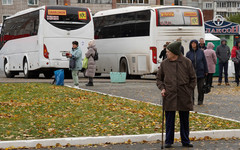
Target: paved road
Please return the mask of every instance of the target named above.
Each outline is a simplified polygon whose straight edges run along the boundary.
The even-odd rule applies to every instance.
[[[155,81],[152,76],[145,77],[145,79],[139,80],[127,80],[127,82],[121,84],[111,83],[109,78],[106,76],[102,78],[98,78],[94,79],[94,87],[86,87],[85,84],[87,81],[87,79],[80,76],[80,88],[86,88],[92,90],[125,97],[134,99],[153,103],[160,104],[160,93],[156,86]],[[240,121],[240,105],[239,100],[240,92],[240,88],[233,83],[232,82],[230,87],[222,86],[216,86],[216,81],[212,84],[215,86],[210,94],[205,95],[204,105],[202,106],[195,105],[195,111],[200,112],[207,113],[227,118],[235,119]],[[151,150],[160,149],[160,143],[144,143],[146,144],[138,143],[131,144],[133,145],[125,144],[109,145],[93,147],[77,147],[65,148],[71,150],[83,149],[90,150],[101,150],[105,149],[124,150],[128,149],[135,150]],[[231,140],[209,141],[193,141],[194,149],[233,149],[240,150],[240,139],[236,140]],[[45,79],[42,77],[39,79],[24,79],[22,75],[16,77],[12,79],[5,78],[4,74],[0,71],[0,82],[42,82],[49,83],[54,79]],[[174,149],[182,149],[180,142],[174,144]],[[72,81],[73,80],[69,79],[65,80],[65,84],[72,86]]]

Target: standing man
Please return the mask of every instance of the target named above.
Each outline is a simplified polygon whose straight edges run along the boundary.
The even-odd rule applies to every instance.
[[[203,50],[207,49],[203,38],[200,38],[199,43],[199,45],[198,45],[201,50]]]
[[[157,73],[157,87],[161,90],[161,94],[163,98],[163,109],[167,112],[165,113],[166,119],[166,133],[165,148],[170,148],[174,141],[174,135],[175,113],[177,111],[179,111],[180,121],[180,131],[182,146],[187,147],[194,147],[190,144],[189,135],[189,111],[193,111],[192,92],[196,85],[196,77],[194,69],[192,64],[190,60],[182,55],[180,50],[181,42],[174,42],[167,46],[167,58],[161,64],[159,69]]]
[[[218,85],[220,86],[222,82],[222,77],[223,69],[224,69],[225,85],[229,86],[230,85],[228,81],[228,61],[230,57],[231,53],[230,54],[230,49],[226,44],[226,39],[222,39],[221,41],[221,45],[218,46],[216,50],[216,54],[218,59],[219,59],[219,74]]]

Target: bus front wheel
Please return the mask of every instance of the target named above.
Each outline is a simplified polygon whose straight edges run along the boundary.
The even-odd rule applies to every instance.
[[[13,78],[15,76],[9,69],[9,65],[6,59],[4,62],[4,72],[7,78]]]

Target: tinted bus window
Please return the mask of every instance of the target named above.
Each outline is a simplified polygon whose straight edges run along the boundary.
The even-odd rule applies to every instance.
[[[72,8],[66,7],[61,7],[47,6],[46,9],[45,19],[51,24],[56,27],[65,30],[75,30],[81,28],[90,22],[91,19],[90,16],[88,9],[86,8],[70,7]]]
[[[33,36],[38,34],[39,22],[39,11],[35,11],[30,13],[14,17],[15,18],[11,18],[4,21],[1,34],[1,46],[2,48],[3,44],[10,40],[27,37],[29,36]]]
[[[150,10],[146,10],[148,11],[144,11],[128,13],[99,17],[94,18],[95,33],[95,37],[96,39],[113,38],[132,37],[139,36],[149,36],[150,24]]]
[[[202,20],[200,13],[197,9],[179,8],[167,8],[165,9],[158,9],[158,17],[159,23],[158,21],[158,26],[202,26]]]

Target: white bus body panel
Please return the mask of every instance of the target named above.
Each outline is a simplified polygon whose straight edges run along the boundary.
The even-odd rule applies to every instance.
[[[121,58],[126,58],[128,65],[129,74],[144,74],[149,72],[150,70],[150,66],[149,59],[150,61],[149,52],[150,38],[148,37],[129,37],[129,38],[107,39],[96,40],[96,44],[98,49],[99,57],[99,59],[96,64],[97,64],[97,72],[100,73],[108,73],[112,71],[118,72],[119,70],[120,62]],[[142,63],[146,64],[144,66],[140,66],[137,64],[144,64]],[[113,63],[108,63],[110,62],[115,62]]]

